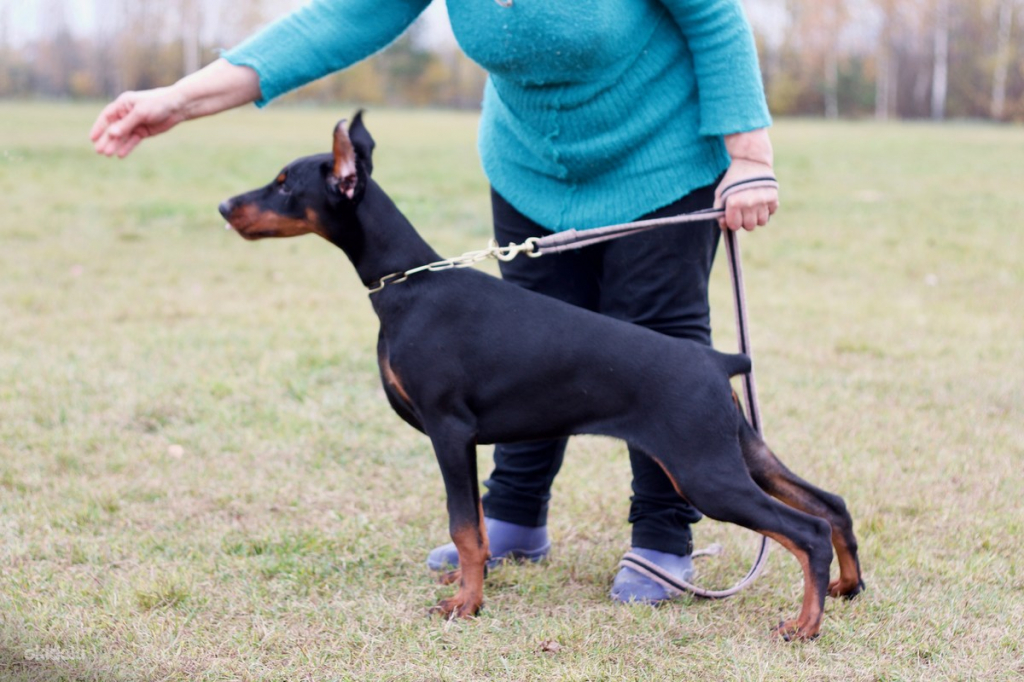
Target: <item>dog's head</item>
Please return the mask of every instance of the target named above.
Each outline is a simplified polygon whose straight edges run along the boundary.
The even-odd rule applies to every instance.
[[[253,240],[271,237],[291,237],[314,233],[332,241],[332,231],[343,215],[353,213],[367,187],[372,169],[373,139],[363,124],[360,110],[346,130],[344,119],[335,126],[333,138],[333,152],[299,158],[283,168],[272,182],[264,187],[236,196],[221,203],[218,209],[230,228],[246,239]]]

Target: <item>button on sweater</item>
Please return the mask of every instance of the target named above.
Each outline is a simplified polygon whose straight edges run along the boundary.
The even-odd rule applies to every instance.
[[[492,0],[446,0],[453,31],[462,50],[488,72],[477,141],[484,170],[493,187],[523,214],[551,230],[581,229],[634,219],[713,182],[729,165],[723,135],[770,126],[753,37],[739,0],[591,0],[585,3],[556,0],[514,0],[508,8]],[[231,63],[252,67],[259,76],[263,105],[287,91],[362,60],[391,43],[425,8],[430,0],[316,0],[277,21],[222,56]]]

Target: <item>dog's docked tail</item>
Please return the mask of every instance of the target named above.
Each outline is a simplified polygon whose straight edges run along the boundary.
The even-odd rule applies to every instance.
[[[746,354],[738,353],[732,354],[724,353],[711,349],[714,359],[722,370],[730,377],[742,374],[750,373],[752,365],[750,357]]]

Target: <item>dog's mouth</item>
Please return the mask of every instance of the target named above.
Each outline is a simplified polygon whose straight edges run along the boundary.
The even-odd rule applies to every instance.
[[[233,231],[247,240],[251,240],[273,235],[272,231],[260,229],[261,215],[253,206],[247,204],[237,205],[229,200],[221,203],[218,208],[225,221],[224,228],[229,231]]]
[[[225,230],[234,232],[240,236],[248,240],[252,240],[273,235],[270,231],[255,229],[253,225],[234,221],[230,218],[224,225]]]
[[[310,233],[324,234],[313,210],[307,210],[305,218],[298,218],[281,215],[271,210],[263,210],[252,204],[235,205],[230,202],[224,202],[219,207],[220,213],[226,220],[225,229],[234,231],[246,240],[254,240],[277,237],[292,237]]]

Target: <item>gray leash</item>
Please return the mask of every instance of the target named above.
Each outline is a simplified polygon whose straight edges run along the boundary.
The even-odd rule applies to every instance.
[[[570,230],[527,240],[520,244],[513,243],[503,247],[492,240],[488,248],[384,276],[368,289],[371,295],[390,285],[401,283],[414,274],[466,267],[489,258],[508,261],[520,254],[535,257],[572,250],[666,226],[709,221],[724,216],[726,210],[713,208],[675,216],[637,221],[584,230]],[[762,536],[755,560],[745,577],[729,588],[722,590],[709,590],[675,577],[654,563],[633,552],[625,554],[619,565],[637,571],[660,585],[672,596],[688,591],[699,597],[718,599],[732,596],[753,583],[766,565],[769,549],[768,537]],[[724,229],[724,237],[733,293],[739,351],[752,358],[741,259],[736,231]],[[753,369],[743,376],[744,395],[751,425],[759,435],[763,434]],[[779,188],[775,177],[762,176],[735,183],[722,190],[720,197],[722,203],[734,193],[757,188]],[[694,557],[722,554],[721,545],[714,544],[709,547],[693,552]]]
[[[556,233],[539,239],[533,243],[534,251],[528,255],[542,255],[574,249],[666,226],[707,221],[725,215],[725,209],[707,209],[671,217],[645,220],[582,231],[574,230]],[[717,599],[730,597],[752,584],[765,567],[769,552],[769,539],[762,535],[753,565],[741,580],[725,590],[710,590],[673,576],[656,564],[633,552],[627,553],[619,563],[619,567],[627,567],[647,577],[665,588],[667,593],[674,596],[686,591],[701,597]],[[732,285],[739,351],[752,358],[742,266],[736,231],[725,229],[724,237]],[[750,372],[743,375],[744,394],[751,425],[758,434],[763,435],[753,367]],[[722,191],[720,198],[723,203],[732,194],[750,189],[761,188],[779,189],[775,177],[764,176],[754,178],[731,185]],[[694,552],[694,557],[722,554],[722,546],[717,544]]]
[[[720,599],[732,596],[752,584],[765,567],[769,552],[769,538],[762,535],[753,565],[742,579],[729,588],[722,590],[710,590],[677,578],[643,557],[633,552],[627,553],[620,562],[619,567],[628,567],[644,575],[665,588],[668,594],[675,595],[687,591],[704,598]],[[733,289],[739,351],[752,358],[746,307],[745,293],[738,240],[735,232],[727,229],[724,233],[727,257]],[[745,401],[748,408],[750,423],[757,433],[763,435],[753,367],[750,372],[743,375]],[[717,544],[706,549],[693,552],[693,557],[721,554],[723,549]]]

